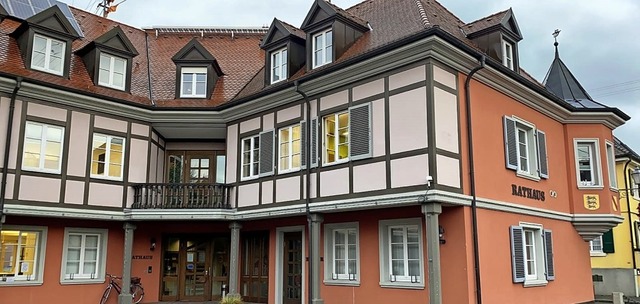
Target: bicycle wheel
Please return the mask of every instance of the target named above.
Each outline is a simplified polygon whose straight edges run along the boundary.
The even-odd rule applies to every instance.
[[[110,294],[112,287],[111,285],[108,285],[104,292],[100,302],[100,304],[104,304],[107,303],[108,298]]]
[[[132,302],[135,303],[140,303],[142,300],[144,296],[144,290],[142,286],[138,284],[134,284],[130,286],[132,287],[131,288]]]

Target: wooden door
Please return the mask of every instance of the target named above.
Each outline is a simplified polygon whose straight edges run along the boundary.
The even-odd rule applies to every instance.
[[[182,262],[182,272],[180,278],[180,300],[195,301],[208,301],[211,297],[211,254],[210,252],[211,242],[208,240],[189,239],[184,241],[182,250],[181,251],[183,259]]]
[[[268,232],[260,232],[258,233],[248,233],[243,235],[242,250],[242,256],[241,283],[240,292],[245,302],[260,303],[268,303],[269,268],[268,264],[269,258],[269,250],[268,248],[269,236]]]
[[[302,232],[289,232],[284,234],[283,249],[283,267],[282,271],[283,275],[283,280],[282,284],[283,288],[283,304],[301,304],[302,302],[302,250]]]

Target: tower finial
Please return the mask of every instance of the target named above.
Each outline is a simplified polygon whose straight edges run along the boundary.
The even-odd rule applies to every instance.
[[[558,46],[559,44],[557,40],[557,38],[559,35],[561,31],[560,29],[556,29],[552,34],[554,38],[555,42],[554,41],[555,51],[555,57],[558,58],[559,58]]]

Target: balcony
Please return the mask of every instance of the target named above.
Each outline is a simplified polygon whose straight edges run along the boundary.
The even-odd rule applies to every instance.
[[[201,183],[192,183],[170,184],[152,183],[154,184],[137,184],[132,186],[134,190],[134,201],[131,208],[134,209],[232,209],[229,200],[229,186],[223,184]]]

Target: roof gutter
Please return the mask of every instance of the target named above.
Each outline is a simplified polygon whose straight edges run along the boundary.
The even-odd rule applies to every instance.
[[[2,225],[4,224],[5,220],[4,210],[7,181],[9,159],[9,155],[11,148],[11,141],[14,117],[15,103],[18,92],[21,87],[22,81],[22,77],[17,77],[15,85],[11,95],[9,109],[7,124],[7,130],[6,135],[4,156],[2,168],[2,179],[0,189],[0,231],[2,231]]]

